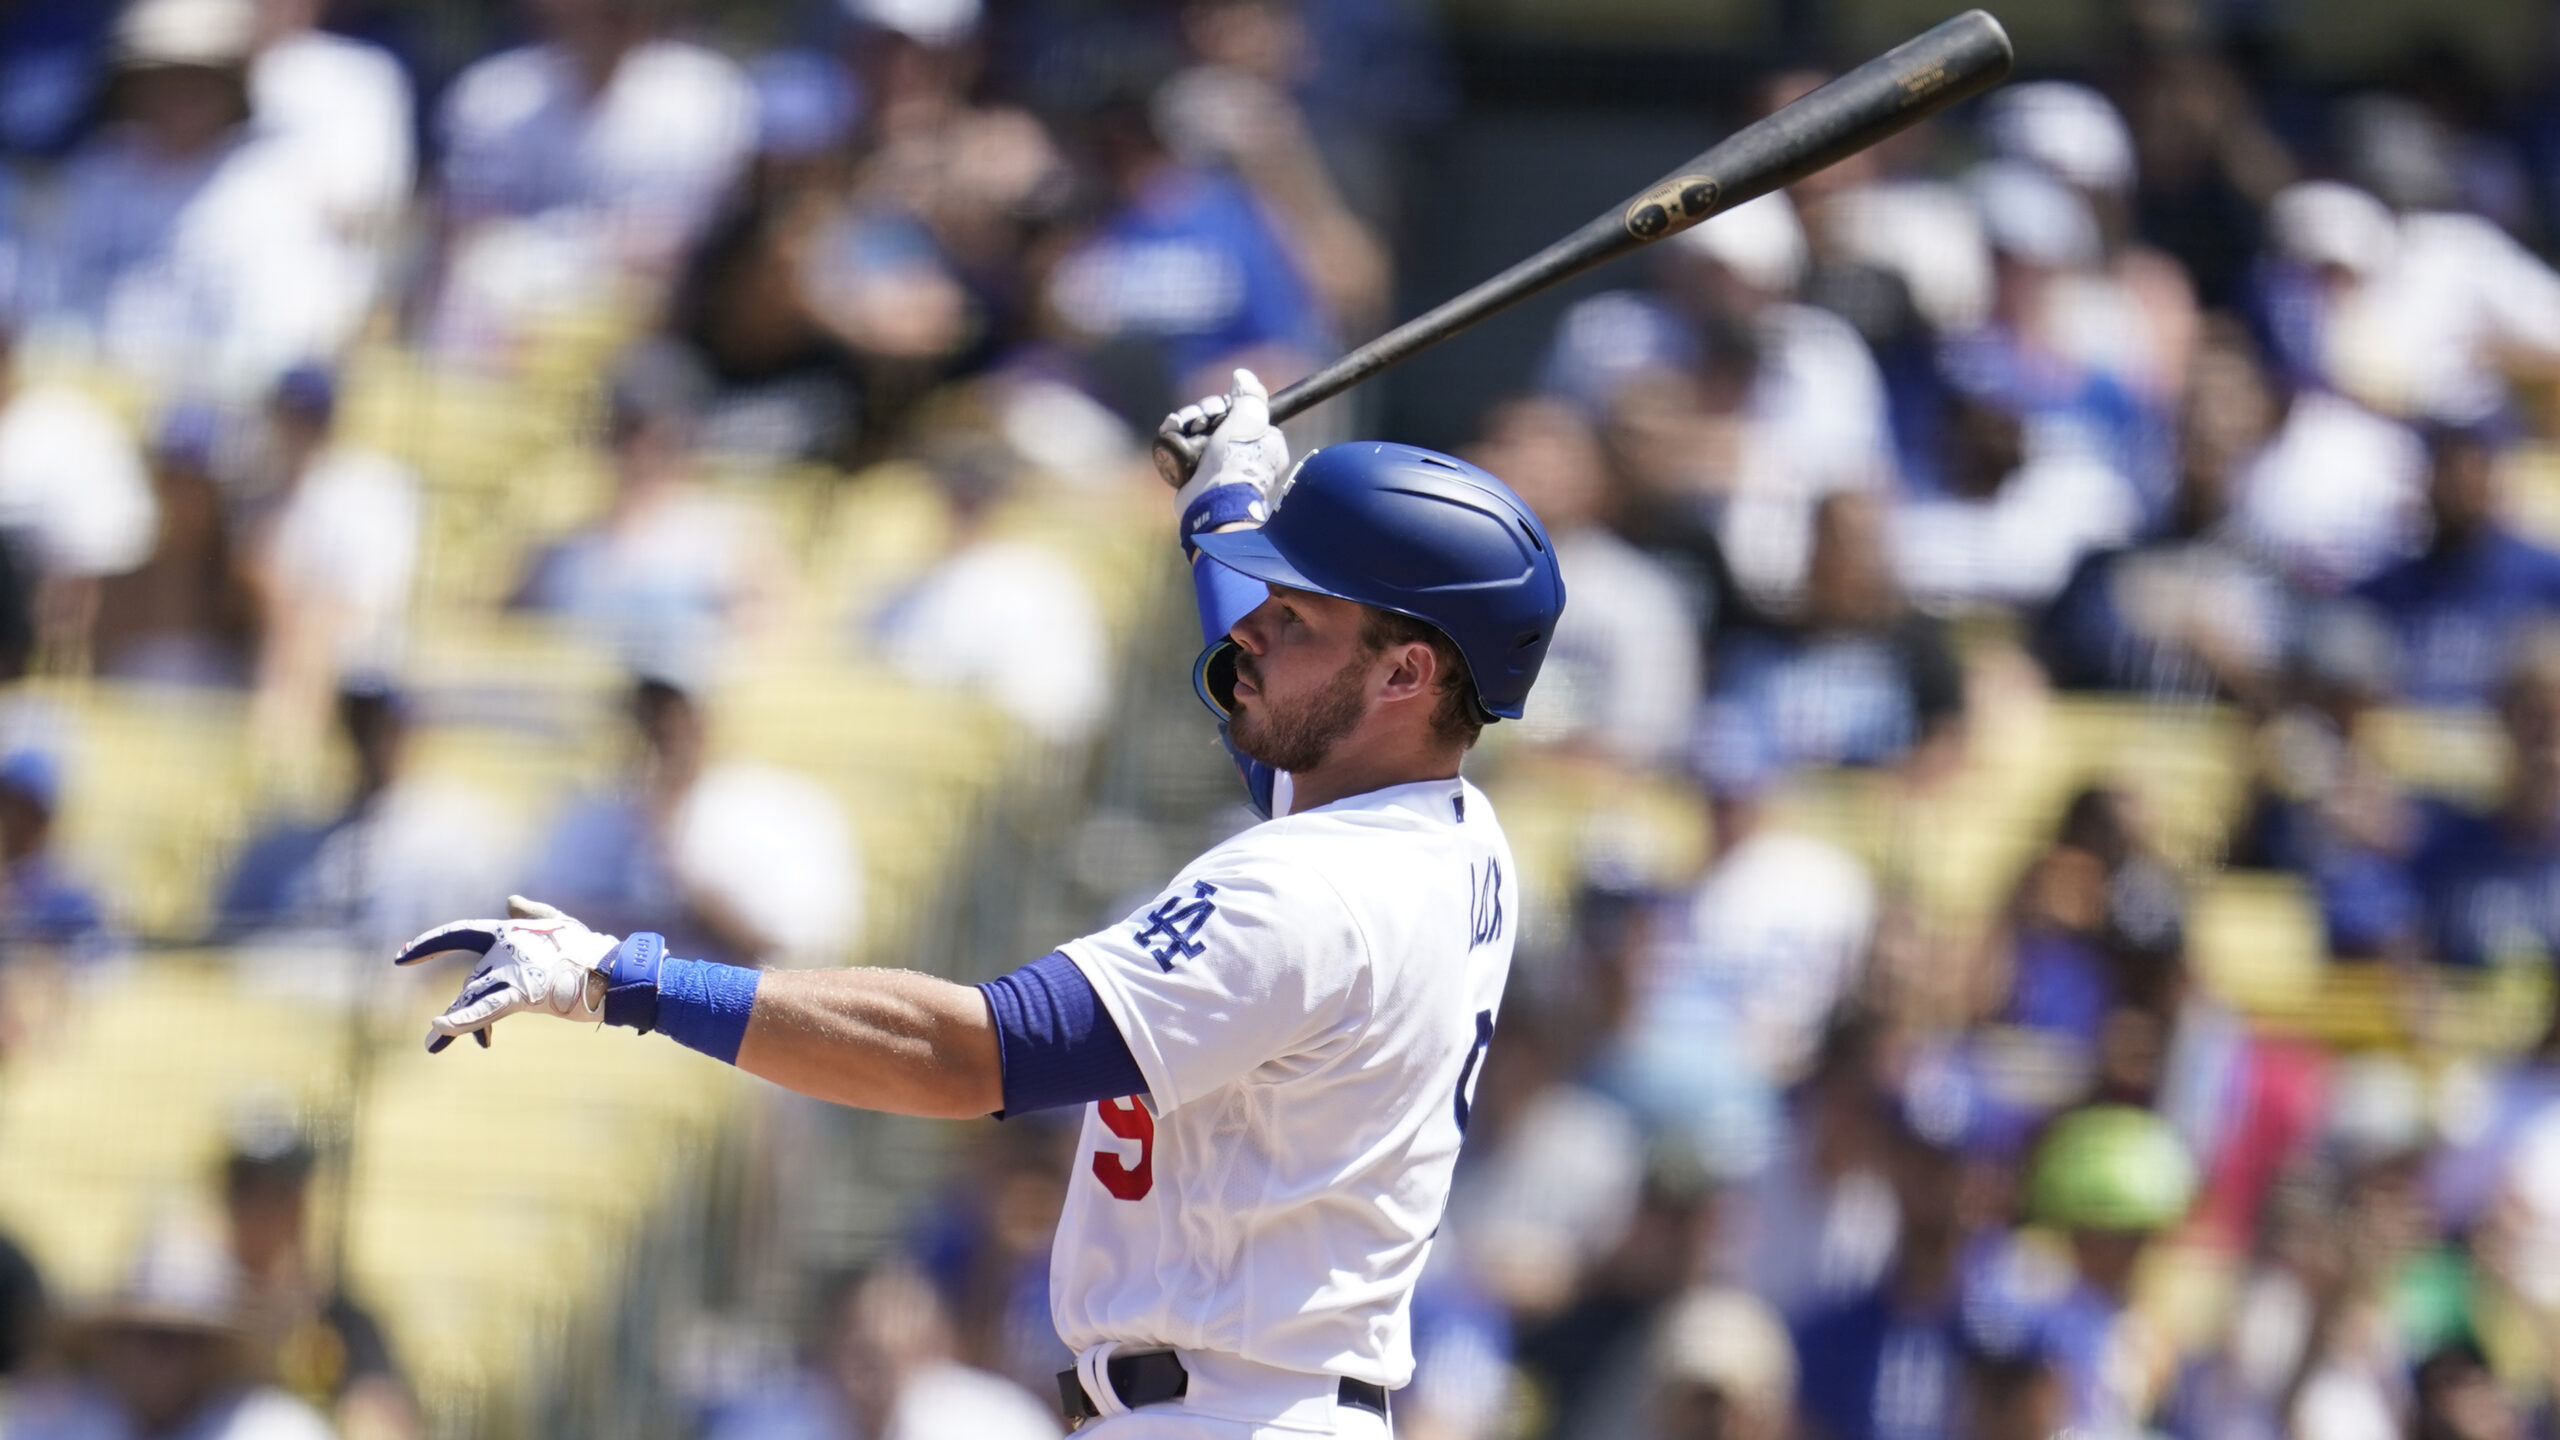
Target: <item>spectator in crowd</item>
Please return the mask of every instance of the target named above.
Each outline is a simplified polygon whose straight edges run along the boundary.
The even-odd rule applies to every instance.
[[[305,172],[329,225],[355,265],[378,267],[383,250],[395,236],[415,183],[415,103],[408,76],[394,57],[379,47],[321,28],[332,0],[256,0],[255,53],[248,75],[254,125],[260,135],[286,151]]]
[[[1865,1292],[1880,1279],[1895,1250],[1901,1220],[1888,1166],[1883,1081],[1884,1024],[1876,1013],[1846,1006],[1834,1012],[1808,1073],[1789,1093],[1783,1139],[1769,1165],[1739,1194],[1729,1228],[1729,1264],[1753,1291],[1789,1318],[1799,1319]]]
[[[1524,729],[1534,741],[1590,752],[1637,770],[1661,768],[1679,760],[1686,745],[1703,648],[1690,597],[1666,567],[1612,531],[1616,483],[1595,433],[1578,411],[1554,398],[1523,398],[1504,403],[1485,418],[1481,439],[1467,457],[1505,480],[1542,518],[1575,601],[1553,636],[1542,676],[1541,705]]]
[[[1777,1095],[1810,1067],[1831,1010],[1860,983],[1879,912],[1879,896],[1863,863],[1828,842],[1783,828],[1770,817],[1771,793],[1787,771],[1768,736],[1715,715],[1707,722],[1700,760],[1712,802],[1712,846],[1708,866],[1692,890],[1671,897],[1650,940],[1635,986],[1630,1020],[1604,1070],[1609,1088],[1653,1128],[1669,1130],[1726,1176],[1749,1175],[1766,1163],[1773,1147]]]
[[[1650,1370],[1647,1340],[1667,1308],[1703,1278],[1719,1249],[1718,1225],[1732,1157],[1701,1154],[1692,1137],[1667,1129],[1658,1132],[1648,1152],[1638,1200],[1629,1221],[1583,1278],[1568,1308],[1520,1328],[1517,1353],[1522,1371],[1557,1416],[1581,1417],[1616,1413],[1621,1403],[1641,1399]],[[1625,1424],[1607,1420],[1597,1434],[1626,1434]]]
[[[1941,374],[1946,384],[1939,424],[1941,470],[1936,494],[1916,493],[1895,508],[1890,527],[1896,570],[1909,593],[1923,605],[2038,607],[2058,593],[2084,554],[2127,542],[2143,525],[2142,498],[2073,414],[2076,401],[2027,374],[2006,341],[1992,335],[1951,343],[1942,354]]]
[[[127,1440],[131,1437],[185,1436],[189,1440],[331,1440],[333,1432],[318,1411],[257,1374],[246,1288],[238,1263],[212,1228],[172,1215],[159,1221],[146,1236],[115,1297],[83,1326],[78,1363],[67,1375],[14,1389],[0,1432],[8,1440]]]
[[[833,54],[792,48],[761,56],[750,72],[759,103],[756,162],[691,253],[670,302],[667,330],[699,357],[716,391],[703,430],[706,445],[719,452],[780,460],[844,458],[862,429],[863,375],[856,345],[830,325],[804,282],[808,253],[846,179],[845,155],[861,100],[843,64]],[[908,303],[910,313],[934,307]]]
[[[87,651],[100,579],[129,572],[151,555],[160,519],[151,472],[133,435],[114,413],[79,389],[61,383],[23,380],[16,372],[18,335],[0,323],[0,547],[6,547],[13,576],[21,583],[25,633],[6,638],[18,672],[40,654],[60,664]]]
[[[1994,947],[2002,964],[1989,979],[1991,1014],[1998,1022],[2039,1038],[2042,1074],[2024,1092],[2040,1096],[2043,1111],[2071,1102],[2108,1079],[2110,1063],[2130,1058],[2113,1053],[2124,1041],[2127,1012],[2140,1013],[2147,1028],[2173,1019],[2177,1000],[2174,983],[2183,939],[2183,901],[2174,877],[2154,850],[2135,799],[2113,786],[2090,786],[2078,792],[2067,805],[2052,844],[2030,863],[2011,902],[2008,920]]]
[[[1475,1280],[1465,1261],[1452,1248],[1436,1248],[1413,1297],[1411,1324],[1416,1367],[1414,1379],[1398,1393],[1397,1428],[1413,1440],[1496,1440],[1510,1422],[1513,1341],[1511,1314]]]
[[[2419,1362],[2413,1376],[2413,1413],[2407,1433],[2417,1440],[2507,1440],[2548,1429],[2548,1401],[2531,1415],[2496,1370],[2476,1339],[2466,1336],[2444,1344]]]
[[[1844,490],[1826,497],[1814,511],[1813,542],[1801,605],[1785,620],[1733,615],[1715,638],[1707,706],[1719,722],[1746,726],[1783,766],[1901,766],[1917,777],[1941,773],[1960,759],[1965,680],[1943,623],[1909,605],[1896,581],[1888,551],[1889,512],[1875,497]]]
[[[906,1246],[917,1264],[931,1275],[956,1327],[959,1355],[970,1365],[999,1374],[1029,1389],[1048,1384],[1075,1359],[1058,1338],[1048,1312],[1048,1282],[1051,1242],[1065,1199],[1078,1141],[1073,1128],[1035,1115],[992,1132],[978,1131],[947,1170],[933,1199],[921,1209]]]
[[[2243,465],[2269,432],[2274,402],[2244,336],[2227,324],[2214,330],[2197,354],[2184,397],[2178,483],[2163,532],[2131,545],[2086,556],[2040,622],[2037,649],[2049,675],[2063,687],[2127,691],[2160,700],[2227,696],[2259,709],[2268,706],[2295,626],[2295,597],[2281,575],[2230,524],[2233,494]]]
[[[2200,11],[2164,8],[2133,17],[2127,79],[2120,90],[2135,142],[2138,183],[2135,211],[2138,228],[2186,268],[2207,308],[2229,308],[2239,299],[2260,232],[2260,211],[2272,195],[2299,176],[2295,160],[2264,114],[2239,65],[2207,34]]]
[[[268,142],[254,126],[249,69],[257,40],[258,0],[135,0],[117,22],[109,122],[64,164],[54,216],[40,240],[34,280],[36,327],[75,340],[102,358],[160,382],[256,390],[292,363],[336,348],[349,338],[370,305],[377,277],[338,241],[317,176],[289,147]]]
[[[824,1325],[800,1374],[713,1417],[708,1440],[1041,1440],[1063,1433],[1051,1409],[1010,1381],[956,1361],[950,1320],[931,1284],[920,1272],[886,1263],[858,1273],[832,1287],[823,1307]]]
[[[1276,232],[1323,304],[1333,334],[1363,335],[1383,328],[1392,280],[1392,260],[1381,240],[1350,207],[1336,184],[1310,121],[1291,90],[1311,69],[1309,22],[1298,5],[1281,0],[1192,0],[1181,9],[1181,29],[1198,63],[1168,80],[1154,103],[1169,148],[1189,163],[1223,168],[1244,181],[1273,221]]]
[[[53,847],[54,821],[61,805],[61,760],[49,748],[23,741],[0,756],[0,867],[0,950],[11,964],[45,954],[75,962],[92,962],[112,954],[123,943],[109,920],[101,897],[69,869]]]
[[[2369,960],[2407,955],[2416,939],[2419,903],[2408,860],[2418,837],[2419,810],[2377,750],[2368,720],[2389,697],[2396,668],[2384,619],[2361,607],[2332,605],[2308,613],[2286,687],[2286,705],[2263,727],[2248,814],[2233,838],[2231,860],[2235,865],[2292,871],[2306,877],[2315,889],[2329,955],[2336,960]]]
[[[836,959],[858,933],[863,907],[860,862],[854,837],[836,801],[801,775],[747,762],[707,763],[707,722],[693,694],[662,678],[642,678],[631,691],[630,713],[642,746],[638,763],[625,790],[574,803],[552,828],[528,888],[538,897],[621,932],[647,927],[665,935],[672,954],[721,958],[729,963],[817,963]]]
[[[2270,249],[2258,263],[2254,320],[2278,373],[2281,421],[2246,470],[2235,501],[2241,529],[2301,586],[2323,595],[2356,585],[2420,547],[2424,537],[2426,453],[2415,431],[2337,390],[2319,353],[2331,323],[2331,296],[2351,289],[2386,260],[2394,243],[2395,221],[2379,200],[2334,181],[2306,181],[2280,192],[2269,207]]]
[[[889,438],[930,385],[956,372],[983,368],[1029,340],[1039,328],[1039,273],[1054,256],[1055,229],[1087,177],[1073,167],[1054,136],[1032,111],[988,93],[980,74],[977,0],[864,0],[850,7],[854,69],[874,102],[852,188],[821,211],[802,263],[802,283],[826,322],[861,356],[875,437]]]
[[[1691,497],[1712,507],[1723,559],[1744,596],[1775,614],[1791,611],[1805,582],[1814,507],[1834,490],[1875,490],[1891,482],[1891,443],[1882,378],[1859,333],[1839,316],[1795,300],[1808,263],[1804,232],[1786,196],[1774,193],[1684,231],[1669,244],[1660,292],[1607,291],[1567,310],[1542,365],[1542,385],[1604,420],[1632,484],[1649,495]]]
[[[2114,104],[2095,90],[2072,82],[2045,80],[2004,86],[1986,105],[1981,127],[2001,158],[2035,166],[2078,193],[2096,223],[2101,258],[2086,274],[2067,278],[2043,297],[2046,337],[2064,357],[2115,378],[2146,404],[2167,408],[2183,392],[2202,325],[2194,291],[2183,266],[2134,235],[2132,209],[2136,159],[2130,130]]]
[[[624,354],[610,379],[607,436],[614,472],[612,507],[600,521],[537,554],[510,603],[559,618],[612,645],[635,667],[689,675],[706,675],[763,629],[782,573],[779,544],[762,512],[710,492],[699,480],[695,443],[708,388],[700,367],[677,347],[653,341]]]
[[[2046,1130],[2027,1171],[2025,1190],[2030,1219],[2063,1235],[2069,1244],[2069,1272],[2046,1319],[2054,1352],[2068,1388],[2070,1424],[2099,1434],[2124,1433],[2149,1423],[2167,1391],[2174,1351],[2156,1318],[2135,1306],[2133,1288],[2138,1266],[2153,1236],[2184,1219],[2196,1187],[2194,1163],[2168,1123],[2150,1111],[2126,1105],[2096,1105],[2068,1113]],[[2002,1263],[2033,1264],[2025,1255]]]
[[[2148,517],[2164,503],[2169,474],[2167,408],[2174,402],[2176,377],[2157,374],[2156,366],[2186,359],[2192,319],[2178,315],[2175,357],[2153,357],[2138,331],[2128,336],[2108,317],[2132,303],[2105,268],[2105,236],[2090,194],[2038,163],[1996,159],[1967,172],[1963,185],[1979,211],[1994,260],[1991,307],[1983,327],[1946,339],[1950,362],[1966,370],[1977,389],[1987,381],[2009,390],[2033,421],[2031,441],[2039,451],[2084,451],[2131,484]],[[1943,441],[1931,452],[1905,451],[1943,468]]]
[[[337,1432],[354,1440],[407,1440],[422,1433],[416,1405],[383,1329],[372,1313],[315,1270],[331,1258],[313,1254],[308,1224],[310,1182],[318,1156],[289,1115],[257,1105],[235,1117],[229,1150],[223,1162],[221,1188],[230,1246],[245,1285],[244,1310],[265,1371],[282,1387],[332,1417]]]
[[[1470,1110],[1469,1147],[1451,1197],[1454,1248],[1468,1271],[1521,1326],[1545,1323],[1571,1305],[1585,1281],[1624,1235],[1638,1208],[1647,1165],[1647,1137],[1625,1106],[1559,1067],[1566,1057],[1547,1015],[1518,1014],[1504,1032],[1503,1061],[1489,1063]]]
[[[667,35],[668,0],[526,0],[541,40],[479,60],[454,79],[439,107],[442,256],[433,336],[447,352],[498,359],[544,318],[651,295],[666,282],[750,157],[756,134],[756,100],[745,73],[718,53]]]
[[[87,638],[96,673],[117,679],[200,686],[242,686],[251,678],[257,639],[255,603],[243,572],[234,522],[215,474],[223,427],[219,413],[203,404],[183,403],[165,415],[149,462],[158,532],[141,563],[98,583]]]
[[[2560,952],[2560,636],[2545,628],[2532,633],[2518,652],[2499,696],[2498,713],[2512,753],[2511,771],[2492,811],[2478,814],[2449,805],[2430,805],[2410,863],[2423,909],[2424,953],[2440,964],[2469,968],[2526,962],[2548,967]]]
[[[1311,284],[1250,189],[1232,174],[1186,162],[1167,146],[1148,94],[1122,91],[1088,117],[1085,130],[1107,196],[1101,216],[1065,249],[1047,273],[1043,303],[1058,336],[1081,362],[1090,389],[1134,424],[1149,423],[1177,398],[1213,390],[1231,367],[1245,366],[1278,385],[1311,369],[1333,343]]]
[[[318,366],[303,366],[286,373],[268,400],[262,494],[246,528],[244,570],[258,613],[257,705],[266,740],[284,754],[307,747],[321,737],[331,697],[350,684],[375,684],[396,672],[404,650],[410,592],[422,521],[416,481],[406,467],[382,454],[339,442],[334,435],[338,387],[334,376]]]
[[[950,539],[943,557],[894,595],[869,621],[870,642],[900,671],[924,683],[982,693],[1044,742],[1072,746],[1090,738],[1109,713],[1111,676],[1104,625],[1090,586],[1054,549],[992,533],[993,523],[1020,461],[1002,441],[954,434],[926,445],[926,457],[949,518]]]
[[[2488,217],[2461,209],[2460,161],[2450,132],[2424,110],[2399,96],[2360,96],[2339,110],[2340,146],[2350,174],[2391,208],[2397,219],[2378,263],[2328,293],[2321,318],[2319,359],[2329,383],[2379,409],[2439,425],[2474,426],[2501,419],[2509,407],[2504,374],[2513,367],[2549,374],[2560,367],[2560,274]]]
[[[271,819],[250,838],[217,895],[214,933],[218,939],[290,949],[303,944],[374,947],[417,933],[439,915],[495,908],[525,841],[514,820],[474,789],[421,779],[410,771],[411,702],[399,693],[373,686],[343,691],[336,698],[337,722],[352,755],[354,784],[342,810],[315,823],[297,816]],[[467,829],[476,843],[457,847],[450,837]]]
[[[1700,1286],[1674,1302],[1657,1326],[1652,1343],[1651,1387],[1642,1429],[1615,1432],[1644,1440],[1788,1440],[1800,1433],[1796,1420],[1797,1358],[1784,1326],[1764,1302],[1744,1289]]]
[[[1886,1123],[1885,1167],[1891,1178],[1898,1224],[1891,1263],[1872,1286],[1811,1312],[1792,1327],[1800,1371],[1797,1402],[1812,1432],[1831,1440],[1917,1440],[1957,1436],[1954,1407],[1959,1386],[1958,1301],[1964,1247],[1969,1237],[1964,1205],[1964,1113],[1906,1099],[1883,1103]]]
[[[1957,1329],[1962,1359],[1959,1388],[1953,1398],[1952,1432],[1976,1440],[2047,1440],[2070,1432],[2070,1393],[2043,1307],[2050,1297],[2021,1292],[2015,1267],[1992,1265],[1967,1276]]]
[[[2513,662],[2520,637],[2539,620],[2560,610],[2560,555],[2515,533],[2501,516],[2497,470],[2502,450],[2495,437],[2479,429],[2437,427],[2428,434],[2430,538],[2425,550],[2380,573],[2354,593],[2381,613],[2394,632],[2400,667],[2397,688],[2401,698],[2419,705],[2486,705]]]

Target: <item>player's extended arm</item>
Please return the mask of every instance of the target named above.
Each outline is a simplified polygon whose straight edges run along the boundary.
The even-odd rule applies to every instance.
[[[973,1118],[1004,1109],[999,1043],[987,1002],[979,990],[918,972],[866,969],[760,972],[735,1064],[752,1074],[812,1097],[855,1107],[930,1118]]]
[[[511,897],[509,919],[456,922],[420,935],[394,957],[402,965],[458,950],[482,956],[453,1004],[433,1021],[427,1047],[434,1054],[468,1033],[487,1046],[491,1026],[509,1014],[538,1011],[574,1021],[653,1031],[803,1094],[861,1108],[935,1118],[965,1118],[1127,1096],[1146,1089],[1131,1054],[1080,971],[1056,954],[979,987],[894,970],[769,971],[668,957],[660,936],[603,936],[547,905]]]

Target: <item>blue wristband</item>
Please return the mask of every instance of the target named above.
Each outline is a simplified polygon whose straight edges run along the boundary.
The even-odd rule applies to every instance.
[[[656,933],[639,932],[625,938],[603,967],[607,980],[602,1013],[603,1023],[648,1033],[656,1028],[659,1010],[659,980],[665,956],[665,939]]]
[[[669,959],[660,964],[657,988],[657,1027],[672,1040],[724,1062],[734,1064],[747,1028],[761,976],[760,970],[711,962]]]
[[[1238,482],[1215,486],[1201,493],[1187,506],[1179,522],[1179,530],[1187,555],[1194,555],[1193,537],[1203,532],[1242,522],[1259,524],[1269,518],[1268,506],[1257,486]]]

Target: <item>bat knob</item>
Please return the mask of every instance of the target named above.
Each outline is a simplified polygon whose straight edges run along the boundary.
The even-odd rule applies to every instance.
[[[1208,440],[1207,436],[1188,436],[1169,423],[1160,428],[1153,440],[1152,455],[1157,471],[1169,486],[1179,489],[1190,479],[1197,467]]]

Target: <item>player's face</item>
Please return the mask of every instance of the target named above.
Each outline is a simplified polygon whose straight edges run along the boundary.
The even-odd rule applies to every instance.
[[[1269,599],[1237,623],[1230,632],[1241,648],[1228,737],[1243,754],[1283,771],[1301,774],[1313,771],[1358,724],[1367,710],[1368,673],[1377,656],[1364,641],[1365,614],[1356,603],[1274,586]]]

